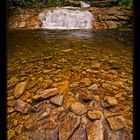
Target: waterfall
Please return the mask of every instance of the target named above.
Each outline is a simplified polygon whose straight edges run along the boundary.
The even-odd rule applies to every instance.
[[[88,4],[82,1],[80,1],[81,8],[82,7],[90,7],[90,4]]]
[[[42,22],[42,28],[55,29],[91,29],[92,27],[92,20],[93,18],[92,13],[91,13],[88,11],[72,10],[70,10],[63,8],[57,8],[53,10],[49,10],[48,12],[44,12],[39,14],[39,17]]]

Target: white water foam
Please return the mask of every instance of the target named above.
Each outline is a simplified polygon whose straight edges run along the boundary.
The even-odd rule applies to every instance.
[[[88,11],[73,10],[69,10],[64,8],[57,8],[53,10],[49,10],[48,12],[44,12],[39,14],[39,18],[40,18],[43,24],[42,23],[42,28],[53,29],[91,29],[92,27],[92,21],[93,17],[92,13],[91,13]]]

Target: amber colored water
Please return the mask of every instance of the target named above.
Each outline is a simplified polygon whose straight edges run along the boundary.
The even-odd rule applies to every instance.
[[[121,98],[119,102],[119,106],[122,111],[125,118],[132,121],[132,101],[133,95],[132,91],[133,75],[133,46],[131,40],[127,41],[123,41],[117,37],[110,31],[102,31],[80,30],[23,30],[19,31],[11,31],[8,33],[7,60],[8,84],[10,85],[20,81],[28,80],[28,86],[27,90],[33,94],[38,90],[43,89],[42,85],[45,79],[51,79],[53,82],[62,81],[66,79],[72,83],[76,81],[79,81],[83,78],[87,77],[91,79],[95,83],[99,86],[100,96],[102,99],[104,95],[109,95],[114,96],[120,92],[124,94],[122,100]],[[8,97],[13,96],[14,87],[8,90]],[[102,87],[102,83],[109,83],[109,87]],[[97,69],[93,69],[94,65],[100,65]],[[116,83],[119,82],[123,85],[119,86]]]

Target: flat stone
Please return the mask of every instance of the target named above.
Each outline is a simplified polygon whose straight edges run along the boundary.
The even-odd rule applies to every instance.
[[[81,115],[86,113],[87,111],[86,107],[81,103],[80,102],[76,102],[72,104],[71,104],[70,108],[72,112],[78,115]]]
[[[12,107],[8,107],[7,112],[9,114],[14,112],[16,110]]]
[[[104,140],[104,128],[102,122],[99,120],[95,120],[95,121],[88,123],[87,128],[86,126],[87,138],[89,140]]]
[[[90,86],[89,85],[88,90],[94,91],[98,91],[99,90],[97,84],[94,84]]]
[[[26,91],[24,93],[20,98],[22,101],[26,101],[27,99],[31,97],[31,96],[30,92]]]
[[[104,115],[106,118],[114,116],[120,115],[120,113],[113,113],[107,110],[104,110]]]
[[[51,111],[51,115],[54,115],[59,114],[64,111],[64,107],[60,107],[56,108]]]
[[[97,110],[92,110],[94,111],[88,111],[87,113],[87,117],[91,120],[99,120],[101,118],[102,114],[102,112]]]
[[[47,121],[43,120],[38,122],[37,125],[38,126],[42,127],[44,129],[55,129],[57,126],[57,120],[56,122],[55,118],[51,118],[47,119],[45,120]],[[42,123],[43,122],[45,123]]]
[[[47,129],[45,133],[47,133],[45,135],[45,139],[48,140],[58,140],[58,135],[57,137],[58,133],[58,129],[53,129],[51,130]]]
[[[26,88],[27,83],[25,82],[21,82],[17,84],[15,88],[14,93],[15,98],[19,98],[24,92]]]
[[[80,82],[85,84],[85,86],[88,86],[92,84],[92,82],[90,78],[83,78],[83,80],[82,78]]]
[[[40,113],[42,114],[39,114],[37,119],[35,120],[37,121],[42,120],[48,117],[49,116],[51,111],[50,108],[46,108],[45,110]]]
[[[102,87],[106,89],[109,87],[109,83],[102,83]]]
[[[52,89],[48,89],[43,91],[36,95],[31,99],[34,101],[39,101],[44,100],[55,95],[59,93],[58,89],[56,88],[50,88]]]
[[[50,87],[53,82],[51,79],[46,79],[48,80],[44,80],[43,83],[43,88],[45,89],[49,87]]]
[[[79,126],[80,122],[80,117],[75,116],[75,114],[71,112],[69,112],[60,123],[59,126],[59,140],[68,140],[74,132],[77,127]]]
[[[69,88],[69,81],[68,80],[64,80],[66,81],[59,82],[52,84],[52,87],[57,88],[60,94],[66,94],[68,92]]]
[[[36,130],[32,132],[30,136],[30,139],[35,140],[45,140],[45,130]]]
[[[31,105],[22,101],[23,100],[18,99],[15,105],[15,110],[21,112],[23,114],[25,114],[29,112],[31,108]]]
[[[89,91],[84,91],[78,94],[78,99],[81,100],[85,101],[89,101],[93,100],[92,93]]]
[[[41,111],[42,107],[43,107],[43,103],[41,102],[37,104],[33,106],[32,105],[31,111],[33,112],[37,112]]]
[[[18,134],[22,134],[21,133],[23,130],[23,126],[24,125],[20,124],[15,128],[15,132]]]
[[[120,116],[113,116],[115,117],[111,117],[107,118],[107,120],[112,130],[117,131],[124,128],[124,122],[125,120]]]
[[[58,95],[56,96],[51,98],[50,101],[51,102],[54,104],[59,105],[57,106],[62,106],[63,102],[63,100],[64,96],[62,95]]]
[[[96,70],[100,69],[100,63],[95,62],[95,63],[92,64],[92,68],[94,69],[98,69]]]
[[[15,100],[11,99],[13,100],[8,100],[7,103],[8,106],[12,107],[16,104],[16,100]]]
[[[93,100],[89,102],[87,110],[88,109],[89,110],[93,110],[94,109],[94,105],[95,101]]]
[[[68,98],[64,98],[64,104],[65,110],[69,109],[70,105],[75,102],[76,102],[76,99],[74,97],[70,96]]]
[[[71,138],[71,140],[87,140],[86,135],[86,129],[81,127],[79,127],[74,133]]]
[[[109,108],[112,107],[116,107],[114,106],[118,105],[118,101],[113,97],[109,96],[105,96],[103,102],[102,103],[103,107]]]
[[[15,131],[13,129],[9,129],[11,130],[8,130],[7,135],[8,133],[8,140],[12,140],[13,137],[15,137]]]

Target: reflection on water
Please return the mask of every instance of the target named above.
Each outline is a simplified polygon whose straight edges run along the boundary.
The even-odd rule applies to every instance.
[[[53,30],[24,30],[22,31],[12,31],[8,33],[8,95],[8,99],[13,97],[14,88],[16,84],[22,81],[28,81],[27,87],[27,91],[33,96],[39,91],[47,88],[51,85],[45,82],[50,81],[53,83],[60,81],[67,80],[73,85],[77,82],[79,83],[79,86],[84,86],[88,85],[90,79],[94,83],[98,85],[99,89],[99,95],[102,99],[106,94],[115,97],[119,102],[118,106],[120,109],[124,118],[126,119],[126,125],[129,125],[130,133],[132,128],[132,123],[130,126],[130,121],[132,121],[132,83],[133,85],[132,76],[132,70],[133,66],[132,59],[132,44],[120,40],[114,35],[108,31],[102,31],[94,32],[90,30],[71,30],[67,31]],[[21,114],[15,113],[18,118],[22,119]],[[85,85],[80,83],[81,80],[84,81]],[[89,80],[82,80],[87,77]],[[11,111],[8,116],[11,117]],[[25,121],[24,119],[20,121]]]

